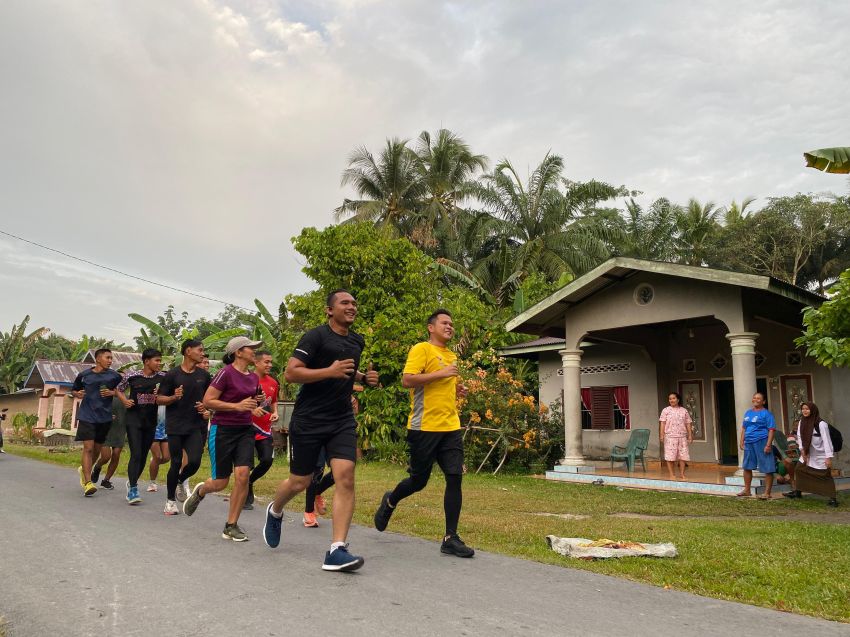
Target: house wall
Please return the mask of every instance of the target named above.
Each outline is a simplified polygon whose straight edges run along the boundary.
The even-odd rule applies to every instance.
[[[2,422],[3,434],[5,440],[10,440],[12,432],[12,422],[16,414],[20,413],[31,414],[36,414],[38,409],[39,392],[28,392],[26,393],[0,395],[0,409],[7,408],[6,419]]]
[[[725,323],[728,332],[745,332],[740,287],[642,272],[621,283],[597,294],[589,300],[569,309],[565,323],[567,347],[576,347],[589,332],[701,317],[712,316]],[[649,305],[639,305],[634,298],[636,289],[645,282],[654,288],[654,299]]]

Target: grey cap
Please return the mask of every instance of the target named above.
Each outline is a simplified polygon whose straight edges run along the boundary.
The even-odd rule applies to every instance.
[[[226,346],[225,351],[226,354],[232,354],[244,347],[250,347],[255,348],[262,345],[262,341],[254,341],[244,336],[238,336],[229,340]]]

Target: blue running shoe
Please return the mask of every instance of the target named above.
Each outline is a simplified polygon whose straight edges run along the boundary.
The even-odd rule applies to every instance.
[[[263,530],[263,537],[266,544],[271,548],[275,548],[279,545],[282,531],[283,517],[278,518],[271,513],[273,503],[269,503],[266,510],[266,515],[265,524]]]
[[[138,487],[128,487],[127,496],[126,498],[128,503],[132,505],[138,504],[142,502],[138,492]]]
[[[364,564],[364,558],[353,555],[348,551],[347,546],[341,546],[334,550],[326,553],[325,559],[322,568],[323,570],[345,572],[357,570]]]

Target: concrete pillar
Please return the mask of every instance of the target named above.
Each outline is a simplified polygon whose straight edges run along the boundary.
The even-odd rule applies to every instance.
[[[53,417],[52,421],[54,430],[62,428],[63,405],[64,401],[64,396],[54,392],[53,397]]]
[[[743,418],[746,411],[751,408],[752,395],[757,391],[755,356],[756,339],[760,336],[753,332],[727,333],[726,338],[730,341],[732,354],[733,385],[734,391],[737,441],[740,441]],[[743,462],[743,452],[739,450],[738,459],[740,468]]]
[[[39,397],[37,416],[37,427],[41,428],[46,427],[49,410],[49,403],[50,397],[44,390]]]
[[[571,350],[566,349],[559,351],[562,359],[563,379],[563,412],[565,432],[565,457],[561,461],[561,465],[572,466],[579,466],[587,464],[583,453],[583,445],[581,419],[581,397],[580,364],[582,353],[581,349]]]

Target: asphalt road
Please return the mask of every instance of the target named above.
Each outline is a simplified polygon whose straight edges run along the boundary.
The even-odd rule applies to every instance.
[[[245,512],[241,524],[251,541],[239,544],[220,539],[227,504],[219,497],[207,497],[193,517],[162,515],[165,493],[145,494],[144,504],[131,508],[124,500],[124,480],[117,480],[116,490],[83,498],[75,470],[7,455],[0,457],[0,614],[6,618],[9,637],[197,635],[418,635],[668,635],[850,635],[850,626],[676,592],[591,573],[546,565],[480,552],[470,561],[439,554],[439,544],[356,526],[351,535],[351,550],[365,557],[365,567],[354,573],[328,573],[319,568],[330,538],[329,522],[318,529],[305,529],[293,513],[287,512],[283,539],[277,551],[265,547],[261,535],[263,510]]]

